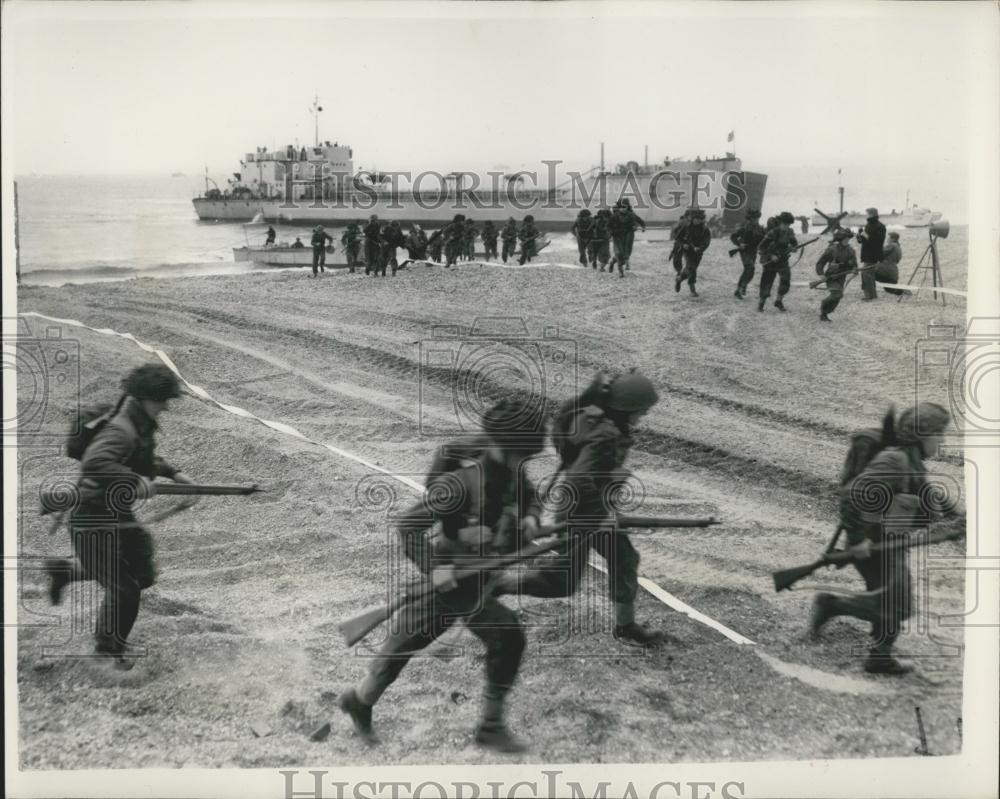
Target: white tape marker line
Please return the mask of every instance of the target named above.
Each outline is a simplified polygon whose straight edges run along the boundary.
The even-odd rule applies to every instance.
[[[109,329],[93,328],[78,321],[51,317],[35,312],[21,312],[18,316],[31,316],[49,321],[131,341],[142,349],[155,355],[177,375],[193,394],[236,416],[256,421],[270,428],[301,440],[324,448],[331,452],[396,480],[420,494],[424,492],[424,486],[409,478],[396,474],[339,447],[312,439],[285,423],[263,419],[242,408],[220,402],[212,397],[206,390],[187,381],[169,357],[164,352],[142,342],[129,333],[122,333]],[[683,602],[647,578],[639,577],[639,584],[649,593],[671,608],[685,614],[691,619],[714,629],[737,644],[755,646],[754,642]],[[761,656],[763,661],[780,673],[801,679],[792,666],[756,650]],[[803,680],[836,691],[853,693],[866,692],[867,683],[852,680],[847,687],[836,687],[832,684],[815,681]],[[606,574],[608,569],[591,554],[590,566]]]
[[[215,399],[203,388],[189,382],[180,372],[166,353],[142,342],[129,333],[122,333],[109,329],[100,329],[91,327],[76,320],[54,318],[34,312],[23,312],[19,316],[32,316],[52,322],[84,329],[97,333],[121,338],[131,341],[144,350],[157,356],[184,384],[193,394],[236,416],[259,422],[269,428],[314,445],[320,446],[335,454],[353,461],[367,468],[381,473],[398,481],[420,493],[424,490],[423,486],[410,478],[396,474],[361,457],[333,445],[309,438],[296,429],[282,422],[264,419],[240,407],[223,403]]]

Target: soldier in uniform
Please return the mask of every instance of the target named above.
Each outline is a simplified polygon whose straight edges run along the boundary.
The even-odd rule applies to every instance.
[[[360,234],[359,223],[355,222],[351,222],[347,227],[341,238],[350,273],[355,273],[360,247]]]
[[[780,277],[775,307],[784,312],[783,298],[790,288],[791,270],[789,262],[791,253],[799,246],[791,225],[796,221],[790,212],[785,211],[778,216],[774,227],[766,233],[759,247],[762,270],[758,310],[763,312],[765,303],[770,294],[775,277]]]
[[[745,298],[747,288],[755,275],[755,264],[760,243],[766,233],[759,221],[762,213],[758,210],[748,210],[744,223],[730,236],[731,242],[738,247],[743,269],[738,281],[734,296],[740,299]]]
[[[273,226],[269,226],[267,231],[265,244],[264,245],[265,247],[274,245],[276,240],[276,232]]]
[[[137,618],[142,591],[155,584],[154,548],[151,534],[137,522],[133,508],[135,502],[156,495],[156,476],[188,484],[191,480],[154,453],[158,416],[168,409],[169,400],[181,396],[177,377],[164,364],[146,364],[135,369],[122,381],[124,395],[113,417],[98,431],[83,454],[78,487],[80,501],[68,521],[76,559],[49,559],[44,566],[50,581],[49,597],[53,604],[60,604],[65,586],[74,581],[96,580],[104,590],[104,599],[96,617],[96,654],[113,658],[117,668],[130,669],[135,662],[125,659],[127,640]]]
[[[377,215],[372,215],[364,229],[365,243],[365,275],[373,274],[377,274],[380,267],[381,243],[381,227]]]
[[[456,263],[459,257],[463,254],[465,245],[465,216],[461,214],[456,214],[450,224],[444,229],[445,245],[446,267],[450,267]]]
[[[445,241],[444,236],[445,227],[433,232],[428,241],[428,246],[429,258],[435,262],[440,263],[442,259],[442,253]]]
[[[392,276],[396,275],[398,267],[397,255],[397,248],[405,245],[405,239],[398,221],[393,220],[382,227],[380,235],[381,243],[381,249],[379,260],[380,273],[384,278],[387,266],[391,266]]]
[[[886,227],[879,221],[877,208],[867,208],[867,221],[865,227],[857,233],[857,240],[861,243],[860,260],[863,267],[874,267],[861,272],[862,287],[865,301],[877,300],[877,291],[874,266],[882,259],[883,248],[886,237]]]
[[[598,210],[592,229],[589,244],[588,255],[593,268],[600,267],[599,271],[604,272],[610,257],[610,245],[611,233],[609,221],[612,214],[607,208]]]
[[[593,230],[594,220],[591,212],[587,209],[582,209],[579,213],[572,227],[571,231],[577,241],[579,254],[579,261],[584,266],[588,265],[587,253]]]
[[[626,270],[630,268],[629,262],[634,245],[635,230],[640,226],[645,233],[646,227],[644,221],[634,212],[627,198],[622,198],[616,205],[615,211],[612,215],[612,231],[615,253],[611,266],[618,262],[620,270],[622,262]]]
[[[696,288],[697,270],[705,251],[711,243],[711,233],[705,224],[705,212],[700,209],[693,209],[690,214],[688,223],[681,234],[679,241],[684,263],[683,269],[675,278],[675,291],[679,293],[681,284],[687,279],[690,294],[695,297],[699,296]]]
[[[412,227],[406,239],[405,245],[407,249],[409,258],[413,260],[424,260],[427,256],[428,242],[427,237],[420,225],[415,224]]]
[[[675,275],[679,276],[683,269],[683,254],[682,247],[687,227],[690,219],[691,209],[687,209],[681,216],[677,224],[671,227],[670,234],[671,239],[674,243],[669,258],[675,271]],[[676,290],[679,291],[679,285]]]
[[[849,243],[852,234],[848,230],[838,229],[833,234],[833,241],[819,258],[816,265],[817,275],[826,276],[826,287],[830,293],[822,300],[820,308],[820,320],[827,322],[831,321],[827,315],[835,310],[843,296],[847,276],[857,271],[858,265],[855,253]]]
[[[902,251],[899,242],[899,233],[894,231],[888,234],[888,243],[883,250],[882,257],[879,263],[873,271],[876,281],[882,283],[898,283],[899,275],[898,265],[902,256]],[[882,286],[886,293],[896,295],[908,294],[907,290]]]
[[[534,488],[526,478],[523,461],[543,448],[546,427],[541,413],[518,403],[503,402],[484,413],[482,422],[488,443],[483,453],[446,475],[432,473],[423,499],[405,514],[398,528],[404,553],[430,579],[437,590],[426,599],[409,604],[390,621],[390,633],[360,683],[340,696],[337,705],[349,715],[358,734],[367,742],[373,744],[372,709],[387,688],[394,682],[410,658],[431,644],[459,619],[486,645],[486,678],[481,717],[474,736],[479,745],[503,752],[521,752],[527,747],[510,733],[504,722],[505,699],[516,679],[526,640],[518,615],[494,598],[489,584],[482,590],[489,575],[456,583],[453,571],[463,556],[484,557],[514,550],[518,536],[501,535],[506,515],[512,512],[526,539],[537,533],[540,508]],[[439,520],[442,529],[435,543],[430,546],[425,534]]]
[[[475,259],[475,242],[478,235],[478,230],[475,225],[475,222],[471,219],[466,219],[463,234],[463,252],[465,259],[471,261]]]
[[[927,510],[922,506],[926,485],[926,470],[923,461],[936,455],[950,418],[947,410],[940,405],[924,402],[902,412],[896,426],[896,445],[885,448],[874,457],[860,475],[841,488],[840,507],[841,523],[857,558],[853,564],[865,582],[866,592],[845,595],[822,592],[815,597],[810,625],[814,638],[828,620],[838,616],[850,616],[870,622],[872,644],[863,668],[870,673],[901,675],[913,670],[892,657],[892,648],[899,634],[901,623],[912,615],[911,579],[905,550],[871,552],[870,545],[889,542],[907,516],[912,516],[911,529],[924,526]],[[881,513],[865,513],[862,497],[887,494],[892,504],[885,515],[894,521],[884,524]],[[944,517],[960,515],[953,503],[942,509]]]
[[[489,261],[493,258],[498,256],[497,246],[498,232],[492,221],[488,220],[484,224],[481,235],[484,244],[485,252],[485,260]]]
[[[608,522],[615,510],[606,505],[615,483],[620,483],[628,474],[622,467],[633,441],[632,434],[637,423],[659,399],[650,379],[633,370],[608,382],[603,374],[598,374],[588,389],[577,399],[568,401],[562,408],[553,431],[553,438],[561,460],[560,479],[566,483],[566,495],[576,498],[576,506],[567,510],[566,519],[569,531],[566,555],[555,559],[545,568],[540,567],[503,575],[498,581],[496,594],[524,594],[539,597],[566,597],[576,593],[591,547],[603,556],[608,565],[609,589],[615,612],[614,637],[644,644],[658,643],[664,637],[635,622],[635,600],[637,595],[639,555],[626,534],[612,529]]]
[[[523,266],[526,262],[530,262],[536,253],[536,241],[539,235],[539,231],[534,224],[534,216],[529,214],[525,216],[517,234],[521,249],[519,264]]]
[[[500,235],[502,242],[502,252],[501,257],[503,262],[506,263],[509,257],[513,257],[516,249],[517,235],[518,231],[516,222],[514,218],[510,217],[505,224]]]
[[[315,227],[311,238],[312,254],[312,269],[313,277],[317,276],[319,272],[325,272],[325,259],[327,243],[332,244],[333,239],[330,235],[326,233],[322,225]]]

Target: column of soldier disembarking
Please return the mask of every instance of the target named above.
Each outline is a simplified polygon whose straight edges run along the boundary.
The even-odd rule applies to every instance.
[[[550,420],[543,405],[505,399],[482,412],[481,432],[441,446],[434,456],[423,495],[410,509],[392,519],[403,552],[422,576],[398,589],[390,602],[345,619],[339,627],[350,646],[386,623],[389,632],[373,658],[358,658],[336,701],[363,742],[377,744],[374,707],[392,699],[390,689],[409,661],[456,624],[463,623],[485,646],[485,669],[480,718],[472,736],[481,747],[504,753],[523,752],[528,745],[509,728],[508,713],[528,635],[517,614],[501,601],[505,595],[568,599],[577,593],[592,550],[607,562],[607,591],[613,605],[613,638],[635,647],[670,647],[672,638],[637,621],[640,553],[627,536],[628,528],[705,526],[721,523],[714,519],[624,517],[616,506],[616,490],[630,478],[625,464],[641,420],[660,399],[655,385],[644,375],[632,369],[611,377],[600,372],[579,396],[566,399]],[[129,373],[117,405],[73,428],[66,453],[80,461],[77,504],[64,508],[74,557],[46,560],[50,602],[59,604],[69,583],[92,579],[104,589],[104,599],[95,622],[94,657],[116,669],[131,669],[137,662],[129,647],[130,634],[138,618],[142,594],[156,579],[152,533],[136,518],[134,502],[158,494],[248,494],[257,487],[199,485],[154,454],[158,420],[183,393],[176,375],[162,364],[146,364]],[[902,676],[911,668],[892,653],[902,622],[914,612],[906,550],[964,534],[964,517],[956,502],[947,499],[929,507],[925,460],[936,455],[951,418],[943,406],[923,401],[897,415],[890,409],[880,427],[853,436],[840,477],[838,531],[817,562],[774,572],[774,585],[779,592],[823,565],[854,565],[866,589],[857,593],[818,593],[806,629],[815,637],[836,616],[852,616],[871,623],[871,644],[862,667],[871,674]],[[526,466],[550,442],[560,459],[551,489],[565,498],[551,526],[542,525],[544,498],[527,477]],[[445,242],[454,263],[468,230],[465,219],[454,219]],[[839,238],[823,262],[826,268],[850,267]],[[779,217],[772,240],[787,250],[794,246]],[[680,269],[691,286],[697,272],[697,258],[689,258]],[[865,501],[872,489],[889,495],[878,510]],[[627,268],[627,238],[617,247],[619,275]],[[60,500],[43,494],[43,511],[57,512]],[[752,244],[758,235],[750,229],[739,237]],[[384,596],[384,586],[372,584],[371,597]],[[943,522],[927,536],[914,532]],[[687,224],[696,229],[699,218],[689,216]],[[847,546],[836,548],[843,533]]]

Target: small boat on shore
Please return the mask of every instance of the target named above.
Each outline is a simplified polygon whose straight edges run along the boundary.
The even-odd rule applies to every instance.
[[[250,247],[233,247],[234,260],[238,262],[252,262],[269,266],[282,267],[312,266],[312,247],[296,247],[284,244],[270,246]],[[334,247],[328,245],[325,268],[347,268],[347,262],[342,253],[336,252]]]

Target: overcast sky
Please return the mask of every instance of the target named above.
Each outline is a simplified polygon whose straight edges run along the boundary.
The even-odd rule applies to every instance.
[[[383,3],[296,6],[276,4],[175,5],[82,3],[67,5],[4,3],[4,141],[16,173],[104,173],[239,170],[238,158],[258,146],[313,141],[313,122],[308,110],[316,91],[323,105],[320,137],[353,145],[356,166],[389,168],[492,168],[560,159],[585,167],[596,163],[603,139],[609,164],[643,157],[643,144],[650,144],[650,159],[723,152],[731,129],[747,169],[788,162],[818,163],[950,160],[964,168],[969,113],[985,56],[977,51],[975,29],[997,13],[991,3],[845,5],[751,4],[623,4],[605,3],[392,5]]]

